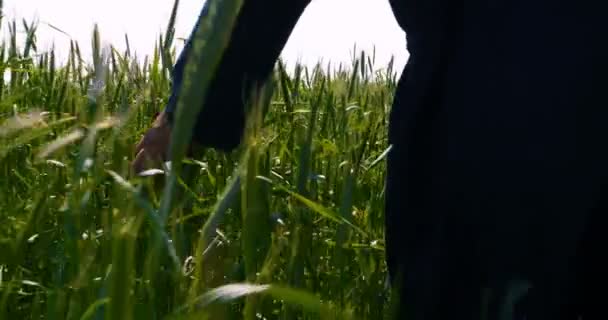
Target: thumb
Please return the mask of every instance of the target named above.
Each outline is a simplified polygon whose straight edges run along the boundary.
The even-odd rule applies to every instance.
[[[145,166],[145,157],[146,159],[145,153],[145,149],[141,148],[135,157],[132,164],[132,168],[134,172],[136,175],[140,173],[144,170]]]

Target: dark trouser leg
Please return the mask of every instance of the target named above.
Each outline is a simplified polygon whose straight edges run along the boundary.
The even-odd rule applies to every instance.
[[[517,308],[518,319],[539,320],[585,320],[608,319],[608,291],[608,211],[604,201],[604,205],[598,207],[592,211],[588,221],[574,260],[574,267],[570,274],[562,279],[552,279],[532,290],[528,296],[520,302]],[[555,303],[555,298],[560,295],[566,298],[559,299],[560,303]]]
[[[574,301],[576,301],[576,305],[581,311],[584,320],[603,319],[608,319],[608,275],[608,209],[605,202],[602,207],[593,212],[583,239],[580,251],[579,263],[579,279],[575,292]]]
[[[482,310],[482,273],[474,252],[470,251],[470,242],[465,239],[463,229],[453,233],[448,231],[442,234],[442,241],[439,241],[437,246],[424,246],[429,250],[417,256],[407,255],[413,258],[402,267],[403,281],[398,281],[394,288],[398,290],[399,305],[401,309],[395,319],[428,320],[457,319],[480,319]]]

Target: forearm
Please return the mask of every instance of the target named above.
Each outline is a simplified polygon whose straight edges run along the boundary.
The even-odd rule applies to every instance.
[[[264,82],[272,72],[274,65],[298,20],[309,2],[308,0],[249,0],[244,3],[232,34],[232,37],[211,84],[203,107],[197,118],[193,134],[193,138],[198,144],[223,150],[230,150],[239,145],[242,136],[245,120],[244,101],[255,83]],[[189,44],[175,66],[173,92],[167,110],[174,111],[181,84],[181,77],[183,66],[187,60]]]

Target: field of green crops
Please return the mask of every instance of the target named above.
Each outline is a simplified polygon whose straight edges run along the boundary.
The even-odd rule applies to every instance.
[[[288,73],[279,61],[273,76],[249,108],[251,116],[244,144],[231,154],[208,150],[182,161],[180,146],[175,147],[172,166],[149,171],[141,178],[129,172],[135,144],[167,101],[171,85],[170,70],[176,57],[172,18],[148,59],[136,59],[129,49],[122,51],[100,47],[99,30],[92,30],[91,43],[72,43],[67,61],[56,61],[54,52],[43,52],[36,47],[36,25],[27,22],[2,20],[2,31],[11,34],[0,50],[0,90],[0,319],[384,319],[391,306],[384,261],[383,188],[385,169],[387,117],[397,77],[391,65],[383,68],[374,65],[374,56],[359,52],[348,66],[297,67]],[[197,51],[208,62],[190,65],[189,87],[184,92],[175,136],[185,136],[205,87],[213,59],[221,53],[223,32],[241,1],[224,1],[224,6],[203,30],[219,35]],[[93,57],[81,57],[80,46],[92,46]],[[254,117],[266,109],[265,117]]]

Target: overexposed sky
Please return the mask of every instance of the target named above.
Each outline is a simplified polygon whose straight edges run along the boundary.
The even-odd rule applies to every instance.
[[[69,37],[49,27],[46,23],[50,23],[68,33],[70,37],[78,41],[84,54],[90,54],[91,35],[94,23],[99,23],[102,40],[124,50],[124,35],[128,33],[132,49],[137,51],[139,56],[151,55],[155,41],[166,26],[174,0],[4,0],[4,12],[8,19],[16,18],[31,21],[35,19],[40,21],[38,38],[41,49],[49,49],[53,42],[60,55],[69,47]],[[296,26],[282,54],[283,58],[290,64],[298,60],[310,65],[322,58],[324,62],[350,62],[354,43],[359,48],[370,50],[375,44],[378,67],[382,67],[394,54],[397,66],[401,68],[407,60],[407,54],[404,34],[397,24],[387,0],[313,0]],[[205,0],[181,0],[176,27],[176,37],[187,37]],[[5,19],[2,29],[7,31]],[[18,22],[19,30],[23,30]]]

